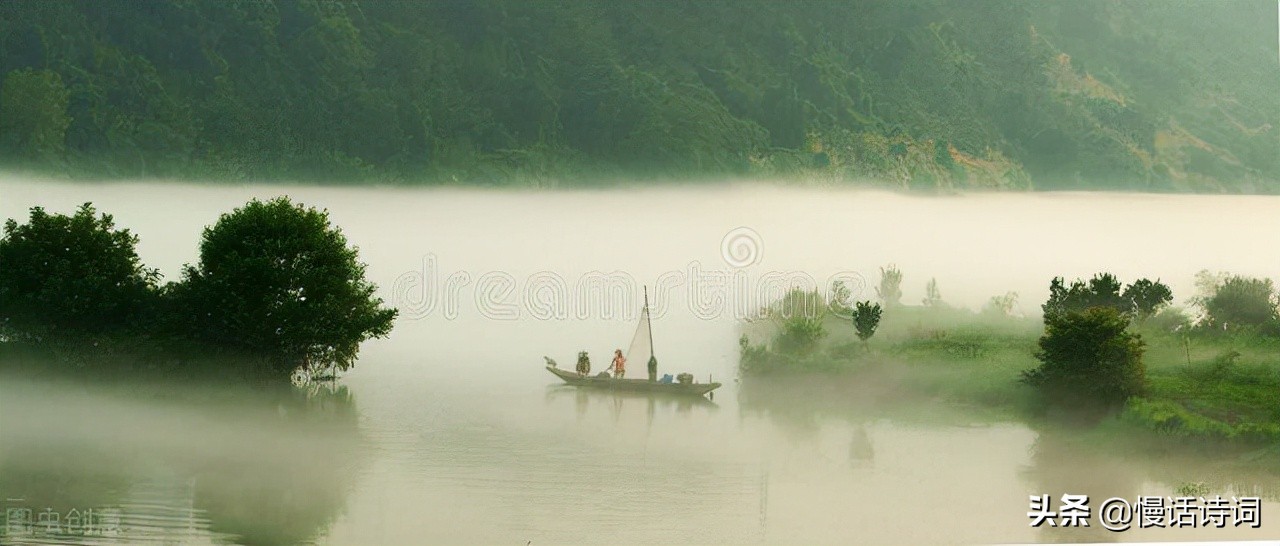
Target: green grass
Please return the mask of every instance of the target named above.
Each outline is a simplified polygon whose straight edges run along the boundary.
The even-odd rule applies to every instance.
[[[1033,417],[1044,410],[1037,392],[1020,382],[1021,372],[1040,365],[1034,356],[1042,329],[1040,320],[975,314],[964,310],[907,307],[887,311],[881,328],[866,348],[855,338],[847,319],[826,317],[827,334],[816,348],[803,356],[779,354],[770,344],[752,344],[744,355],[743,375],[772,375],[816,373],[873,376],[882,384],[904,388],[924,396],[971,405],[1012,411]],[[1192,439],[1248,445],[1280,445],[1280,341],[1251,334],[1238,335],[1200,332],[1187,336],[1137,326],[1147,347],[1143,359],[1147,372],[1146,393],[1129,401],[1120,413],[1096,428],[1120,435],[1138,435],[1148,440],[1164,438],[1180,443]],[[760,339],[769,333],[759,328],[751,333]]]

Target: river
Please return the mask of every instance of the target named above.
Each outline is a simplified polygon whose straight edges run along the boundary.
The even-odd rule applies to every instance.
[[[871,543],[883,544],[1170,540],[1274,539],[1280,484],[1273,474],[1221,470],[1215,457],[1172,454],[1163,458],[1081,449],[1067,431],[1047,430],[1009,415],[871,391],[848,378],[738,379],[735,369],[740,325],[791,283],[846,282],[858,297],[871,298],[880,267],[893,262],[904,272],[904,301],[919,301],[929,278],[937,279],[945,301],[977,308],[991,296],[1018,291],[1018,312],[1034,315],[1052,276],[1085,277],[1105,268],[1123,278],[1160,277],[1184,300],[1199,269],[1280,277],[1280,197],[1062,193],[915,196],[883,192],[734,184],[583,191],[542,191],[181,184],[169,182],[75,184],[6,175],[0,178],[0,217],[22,219],[31,205],[63,213],[88,200],[140,237],[139,254],[172,281],[196,256],[201,229],[248,199],[285,195],[328,211],[369,265],[368,276],[402,313],[390,338],[366,343],[355,368],[337,381],[292,391],[116,384],[6,376],[0,384],[0,497],[11,515],[26,509],[38,525],[0,535],[0,543],[187,544]],[[1094,505],[1109,497],[1173,496],[1181,482],[1208,482],[1214,494],[1262,496],[1262,528],[1099,529],[1032,528],[1028,516],[1030,495],[1089,494]],[[597,370],[631,341],[645,285],[652,301],[655,350],[665,373],[688,372],[726,384],[706,403],[573,391],[542,370],[545,355],[570,368],[577,351],[588,350]],[[45,533],[54,515],[65,532],[75,515],[80,535]]]

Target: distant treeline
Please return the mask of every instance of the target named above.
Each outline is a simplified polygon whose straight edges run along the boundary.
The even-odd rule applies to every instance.
[[[582,181],[641,176],[739,176],[877,179],[901,187],[1089,188],[1280,192],[1280,68],[1276,61],[1276,6],[1271,0],[1199,1],[1139,0],[1001,1],[893,0],[779,2],[774,0],[626,2],[607,1],[446,0],[405,2],[296,0],[215,2],[102,0],[0,3],[0,153],[6,166],[98,177],[156,176],[469,183]]]

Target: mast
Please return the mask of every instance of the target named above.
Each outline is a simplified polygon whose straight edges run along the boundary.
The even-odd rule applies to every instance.
[[[653,344],[653,338],[650,314],[648,309],[649,307],[647,293],[647,284],[644,287],[644,314],[649,333],[650,354],[651,358],[656,358],[654,353]]]

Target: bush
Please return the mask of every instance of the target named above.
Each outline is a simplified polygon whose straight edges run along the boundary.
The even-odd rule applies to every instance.
[[[1040,367],[1023,372],[1023,381],[1039,389],[1053,402],[1071,405],[1088,404],[1111,408],[1121,405],[1129,398],[1143,393],[1145,385],[1145,368],[1142,361],[1143,345],[1140,336],[1125,331],[1130,323],[1123,314],[1111,307],[1091,307],[1084,311],[1046,316],[1046,331],[1040,339],[1036,357],[1041,363]]]
[[[868,341],[874,334],[879,324],[882,312],[882,307],[878,304],[872,304],[868,301],[857,303],[852,319],[856,332],[857,337],[866,345]]]
[[[802,315],[795,315],[783,320],[782,329],[775,338],[774,345],[777,351],[792,354],[807,354],[817,347],[818,343],[827,333],[822,323],[822,318]]]

